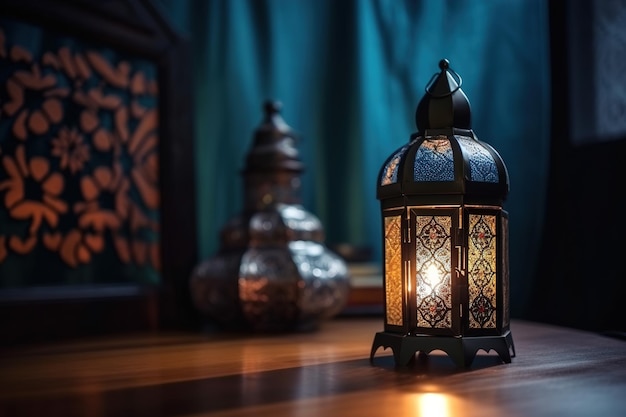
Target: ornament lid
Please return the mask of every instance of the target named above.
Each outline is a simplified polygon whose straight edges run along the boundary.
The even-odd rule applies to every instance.
[[[280,113],[282,105],[279,101],[268,100],[263,104],[264,118],[262,122],[254,132],[253,141],[246,157],[246,163],[243,172],[246,174],[262,172],[286,170],[291,171],[302,171],[304,167],[295,144],[298,138],[296,134],[284,120]]]

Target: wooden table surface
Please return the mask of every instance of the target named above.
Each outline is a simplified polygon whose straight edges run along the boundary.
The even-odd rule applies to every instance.
[[[390,351],[379,349],[373,363],[369,363],[369,353],[375,332],[382,330],[382,319],[342,318],[327,322],[317,332],[271,336],[247,336],[192,334],[163,334],[114,337],[0,350],[0,416],[231,416],[418,416],[433,417],[470,416],[549,416],[626,417],[626,342],[592,333],[521,321],[513,321],[511,327],[517,353],[511,364],[500,364],[496,355],[480,353],[469,370],[458,370],[447,356],[434,351],[426,361],[417,361],[413,367],[396,369]]]

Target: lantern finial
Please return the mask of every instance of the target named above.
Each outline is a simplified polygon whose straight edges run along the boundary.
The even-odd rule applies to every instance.
[[[450,62],[446,59],[442,59],[439,63],[440,73],[434,74],[430,81],[426,87],[426,93],[417,106],[415,118],[418,130],[422,135],[427,130],[450,129],[454,128],[467,130],[471,129],[471,117],[470,104],[467,97],[461,89],[462,81],[460,75],[450,68]]]
[[[304,168],[298,150],[295,145],[297,140],[297,135],[292,129],[284,120],[280,113],[282,106],[281,101],[267,100],[263,105],[264,117],[262,122],[257,128],[254,133],[254,138],[246,158],[246,165],[243,172],[255,175],[260,171],[262,172],[286,170],[301,172]]]
[[[268,100],[264,103],[263,108],[265,112],[265,116],[268,121],[276,114],[280,113],[282,109],[282,103],[279,101],[272,100]]]

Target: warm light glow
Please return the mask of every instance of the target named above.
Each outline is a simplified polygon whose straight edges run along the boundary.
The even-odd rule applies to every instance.
[[[448,397],[444,394],[436,393],[425,393],[418,396],[418,408],[420,417],[450,417],[451,415],[450,405]]]
[[[441,283],[441,277],[439,271],[435,265],[431,263],[426,272],[426,283],[432,288],[433,288]]]

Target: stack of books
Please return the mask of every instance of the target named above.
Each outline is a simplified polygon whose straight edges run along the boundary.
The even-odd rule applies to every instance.
[[[348,263],[348,268],[350,275],[350,283],[351,287],[346,306],[343,313],[349,315],[382,315],[384,298],[382,271],[380,265],[373,263]]]

